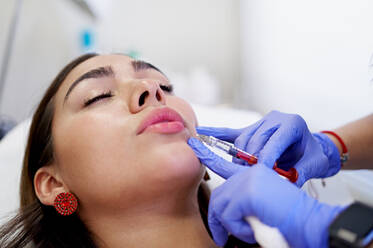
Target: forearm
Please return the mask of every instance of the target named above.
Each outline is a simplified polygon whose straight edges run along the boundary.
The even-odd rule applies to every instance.
[[[373,113],[371,115],[353,122],[347,124],[334,130],[344,141],[348,149],[349,156],[349,160],[343,165],[343,169],[373,169]],[[336,145],[341,155],[342,151],[342,147],[336,138],[331,135],[327,134],[328,136]]]

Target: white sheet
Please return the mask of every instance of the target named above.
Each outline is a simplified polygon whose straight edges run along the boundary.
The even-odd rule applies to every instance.
[[[19,205],[19,186],[22,163],[24,155],[24,151],[28,134],[30,123],[30,118],[17,126],[13,129],[1,140],[0,145],[0,214],[0,218],[10,211],[17,209]],[[0,221],[1,224],[1,218]]]

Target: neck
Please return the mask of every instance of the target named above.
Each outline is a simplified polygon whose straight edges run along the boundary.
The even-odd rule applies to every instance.
[[[200,214],[196,196],[194,202],[189,201],[179,202],[170,202],[169,200],[163,204],[160,200],[158,205],[156,202],[149,207],[139,207],[135,210],[131,211],[126,211],[126,215],[119,214],[115,215],[105,216],[96,215],[93,220],[85,221],[88,226],[98,239],[97,242],[100,247],[108,247],[112,248],[121,247],[194,247],[217,247],[209,235],[205,227]]]

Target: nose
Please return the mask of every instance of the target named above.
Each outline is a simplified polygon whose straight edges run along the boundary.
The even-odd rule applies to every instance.
[[[166,104],[165,99],[165,94],[162,90],[157,82],[144,80],[140,82],[136,82],[136,87],[135,85],[134,91],[131,97],[130,108],[131,113],[135,113],[139,112],[145,108],[149,106],[159,106],[164,105]]]

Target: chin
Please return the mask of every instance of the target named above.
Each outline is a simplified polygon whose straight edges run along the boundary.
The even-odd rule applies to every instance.
[[[176,184],[180,185],[184,184],[190,186],[194,184],[198,186],[203,177],[205,170],[198,159],[195,155],[191,148],[188,146],[186,142],[178,142],[169,145],[161,149],[157,149],[156,153],[157,155],[156,163],[155,167],[159,170],[156,174],[158,174],[157,179],[165,182],[169,188],[170,183],[176,186]]]

